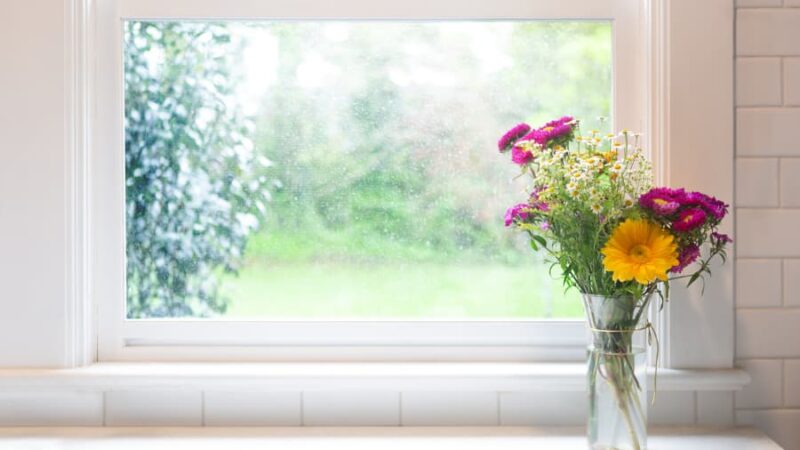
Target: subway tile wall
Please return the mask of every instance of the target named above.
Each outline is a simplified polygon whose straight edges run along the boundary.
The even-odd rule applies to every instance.
[[[579,426],[585,423],[587,406],[586,393],[575,391],[537,391],[515,392],[481,391],[458,392],[444,391],[309,391],[303,392],[281,391],[208,390],[153,388],[129,388],[105,391],[83,391],[67,388],[59,391],[45,392],[26,390],[0,393],[0,426],[317,426]],[[698,425],[731,426],[734,420],[733,413],[734,394],[729,391],[659,391],[655,406],[648,407],[648,420],[651,425]],[[753,373],[768,382],[761,384],[764,394],[758,398],[737,397],[736,402],[749,401],[750,411],[764,411],[764,406],[780,404],[781,398],[770,366],[756,366]],[[800,388],[794,387],[788,393],[791,403],[800,404]],[[787,369],[796,377],[800,376],[800,364]]]
[[[752,383],[734,396],[735,423],[758,426],[788,450],[800,450],[800,0],[738,0],[736,19],[736,206],[737,211],[736,348],[737,365],[748,371],[752,377]]]

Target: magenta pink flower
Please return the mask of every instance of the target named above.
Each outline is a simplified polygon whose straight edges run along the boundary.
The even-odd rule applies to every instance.
[[[523,220],[527,219],[529,215],[528,208],[529,210],[529,205],[525,204],[518,204],[506,210],[505,217],[505,227],[511,226],[516,219]]]
[[[692,205],[699,206],[705,198],[705,194],[698,192],[684,192],[680,197],[680,201],[682,205]]]
[[[711,196],[698,192],[689,192],[683,194],[679,201],[683,205],[701,206],[706,212],[710,214],[718,221],[722,220],[727,213],[728,205],[721,201]]]
[[[512,162],[513,162],[519,165],[529,164],[534,158],[532,153],[524,149],[519,146],[514,146],[512,149]]]
[[[675,190],[665,187],[654,188],[639,197],[639,205],[643,208],[651,211],[657,215],[664,216],[675,213],[681,205],[679,200],[684,193],[682,189]]]
[[[672,227],[675,231],[682,232],[690,232],[700,227],[705,224],[707,216],[703,209],[697,208],[691,208],[681,211],[677,219],[672,223]]]
[[[571,116],[563,116],[563,117],[551,121],[545,124],[544,127],[554,127],[558,125],[568,124],[574,120],[575,119]]]
[[[706,196],[701,206],[708,212],[718,221],[722,220],[726,216],[727,212],[728,205],[712,196]]]
[[[498,142],[498,148],[500,152],[505,152],[509,150],[519,139],[529,132],[531,128],[528,124],[520,123],[513,127],[509,130],[502,136]]]
[[[557,124],[553,126],[546,126],[534,131],[530,134],[534,134],[534,140],[541,145],[546,145],[550,141],[569,135],[572,131],[572,127],[565,124]]]
[[[524,136],[519,140],[532,140],[541,145],[546,146],[551,141],[568,136],[572,133],[574,124],[572,116],[563,116],[565,117],[548,122],[540,128],[535,129]]]
[[[531,140],[543,146],[548,142],[549,134],[548,132],[541,129],[536,129],[529,133],[526,137]]]
[[[681,251],[678,257],[679,263],[675,266],[670,269],[670,272],[675,273],[681,273],[685,268],[696,260],[700,255],[700,250],[698,246],[694,244],[690,244]]]

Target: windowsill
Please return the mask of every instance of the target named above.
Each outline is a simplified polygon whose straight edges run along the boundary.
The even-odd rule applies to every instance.
[[[0,369],[0,389],[38,388],[79,388],[83,390],[100,390],[139,387],[221,388],[243,390],[258,388],[264,390],[389,390],[411,391],[415,390],[484,391],[580,391],[585,389],[585,365],[578,363],[99,363],[87,367],[72,369]],[[675,370],[677,369],[658,369],[657,387],[659,391],[737,391],[750,382],[750,375],[738,369]],[[649,371],[649,387],[654,385],[654,370]]]
[[[397,427],[277,428],[147,428],[135,427],[113,428],[28,428],[0,428],[0,445],[42,446],[47,447],[64,445],[95,448],[134,445],[138,448],[167,449],[197,446],[202,438],[203,448],[270,448],[293,449],[322,448],[331,450],[342,449],[430,449],[453,448],[468,449],[501,448],[509,450],[539,448],[585,448],[586,440],[584,427]],[[780,450],[778,446],[760,431],[750,428],[655,427],[649,430],[649,447],[663,449],[697,449],[720,448],[731,450]]]

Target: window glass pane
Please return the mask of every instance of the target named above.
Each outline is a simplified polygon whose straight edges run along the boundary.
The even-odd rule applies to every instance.
[[[126,22],[124,35],[127,253],[127,313],[129,318],[200,317],[235,319],[331,318],[573,318],[582,315],[577,292],[564,292],[559,279],[519,234],[503,228],[504,209],[525,198],[526,186],[516,167],[496,151],[497,138],[520,120],[536,125],[567,113],[583,119],[583,129],[600,126],[597,117],[611,115],[612,69],[611,24],[604,21],[474,21],[452,22],[323,21],[279,22]]]

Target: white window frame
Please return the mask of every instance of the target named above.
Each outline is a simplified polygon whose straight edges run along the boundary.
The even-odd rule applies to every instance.
[[[314,361],[385,361],[402,360],[435,361],[579,361],[584,357],[585,327],[582,321],[544,320],[494,320],[352,321],[330,320],[287,321],[171,320],[128,320],[125,316],[125,217],[122,55],[122,21],[126,19],[444,19],[573,19],[613,21],[614,67],[613,117],[616,128],[640,130],[655,138],[652,98],[650,80],[652,64],[645,34],[651,11],[643,0],[566,0],[555,2],[520,0],[468,1],[446,0],[408,0],[400,2],[357,0],[326,1],[180,0],[96,0],[92,49],[95,67],[87,86],[94,106],[90,120],[88,221],[91,231],[86,237],[91,251],[90,274],[92,295],[97,307],[97,359],[101,361],[268,361],[273,360]],[[651,156],[657,168],[657,179],[663,179],[663,146],[651,138]],[[669,327],[662,327],[662,340]]]

